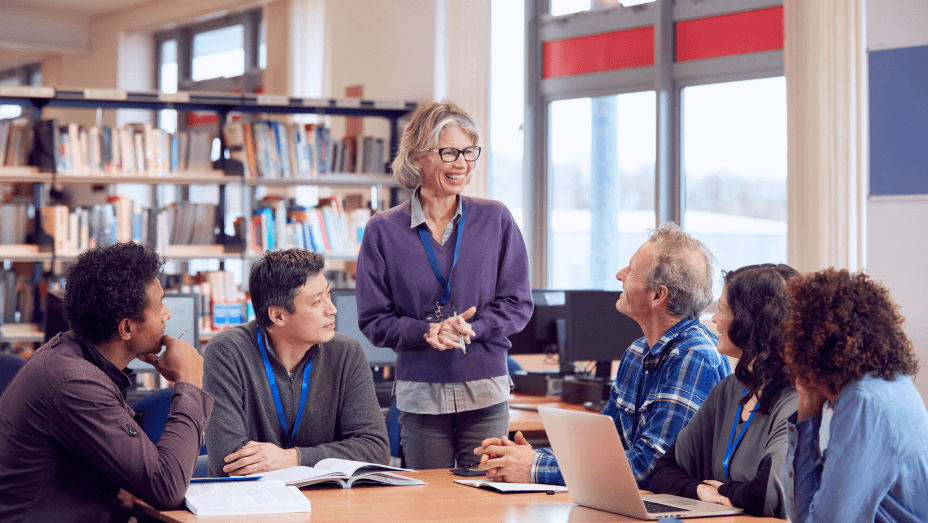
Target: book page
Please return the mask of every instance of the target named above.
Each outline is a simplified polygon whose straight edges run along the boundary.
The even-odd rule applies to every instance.
[[[262,481],[278,480],[283,482],[287,485],[296,485],[313,479],[320,480],[331,478],[346,477],[339,473],[334,473],[329,470],[323,470],[316,468],[305,466],[295,466],[268,472],[259,473],[248,475],[249,477],[256,476],[260,477]]]
[[[230,492],[220,490],[202,493],[186,497],[185,502],[190,511],[198,516],[227,515],[268,514],[299,512],[311,512],[311,503],[296,487],[288,486],[286,487],[274,487]]]
[[[222,492],[236,492],[269,488],[282,488],[287,485],[282,481],[253,482],[245,481],[239,482],[217,482],[191,483],[187,490],[186,497],[205,493]]]
[[[382,470],[390,470],[411,472],[415,472],[414,470],[388,466],[371,463],[335,458],[328,458],[320,461],[316,464],[315,469],[322,469],[334,472],[341,472],[347,477],[354,476],[360,469],[361,473]]]
[[[506,493],[513,492],[567,492],[566,486],[529,483],[511,483],[495,481],[483,479],[461,480],[455,479],[454,482],[460,484],[475,487],[484,487]]]
[[[424,481],[417,479],[410,478],[390,472],[382,471],[380,472],[375,472],[358,475],[348,480],[347,484],[349,488],[355,484],[378,484],[398,486],[421,485],[427,485]]]

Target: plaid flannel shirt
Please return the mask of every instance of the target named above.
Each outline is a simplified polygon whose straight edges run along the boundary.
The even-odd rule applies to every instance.
[[[650,472],[659,457],[666,451],[706,398],[711,388],[732,372],[728,360],[716,351],[717,337],[696,319],[687,317],[668,330],[654,346],[649,348],[645,337],[636,340],[624,353],[613,385],[609,402],[601,413],[613,418],[640,489],[650,489]],[[532,482],[565,485],[564,480],[551,448],[536,449],[531,475]]]

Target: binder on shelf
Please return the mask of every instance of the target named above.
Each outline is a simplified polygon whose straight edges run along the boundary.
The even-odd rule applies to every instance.
[[[60,145],[61,140],[59,124],[57,119],[37,121],[34,125],[34,140],[32,158],[33,164],[37,166],[41,172],[49,172],[54,173],[58,171],[62,166],[61,150]]]

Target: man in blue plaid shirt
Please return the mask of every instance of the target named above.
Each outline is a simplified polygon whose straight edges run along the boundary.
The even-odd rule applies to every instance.
[[[639,488],[650,489],[650,472],[660,455],[666,451],[703,402],[711,388],[732,372],[727,359],[716,351],[717,337],[699,322],[699,316],[712,300],[713,256],[706,246],[670,222],[650,232],[649,240],[642,245],[616,277],[623,282],[623,291],[616,305],[617,310],[638,322],[646,336],[633,343],[623,355],[612,389],[610,401],[601,414],[613,417]],[[531,482],[563,485],[564,481],[551,448],[534,450],[518,432],[514,440],[489,438],[474,453],[482,456],[480,470],[488,470],[488,478],[513,482]]]

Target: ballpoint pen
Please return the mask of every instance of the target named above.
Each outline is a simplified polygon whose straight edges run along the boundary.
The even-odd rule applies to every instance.
[[[179,340],[184,336],[187,331],[187,329],[186,329],[175,339]]]
[[[466,347],[463,335],[459,332],[458,331],[459,342],[460,342],[463,353],[464,354],[466,354]],[[452,302],[452,311],[455,317],[458,318],[458,314],[457,314],[455,305]]]

